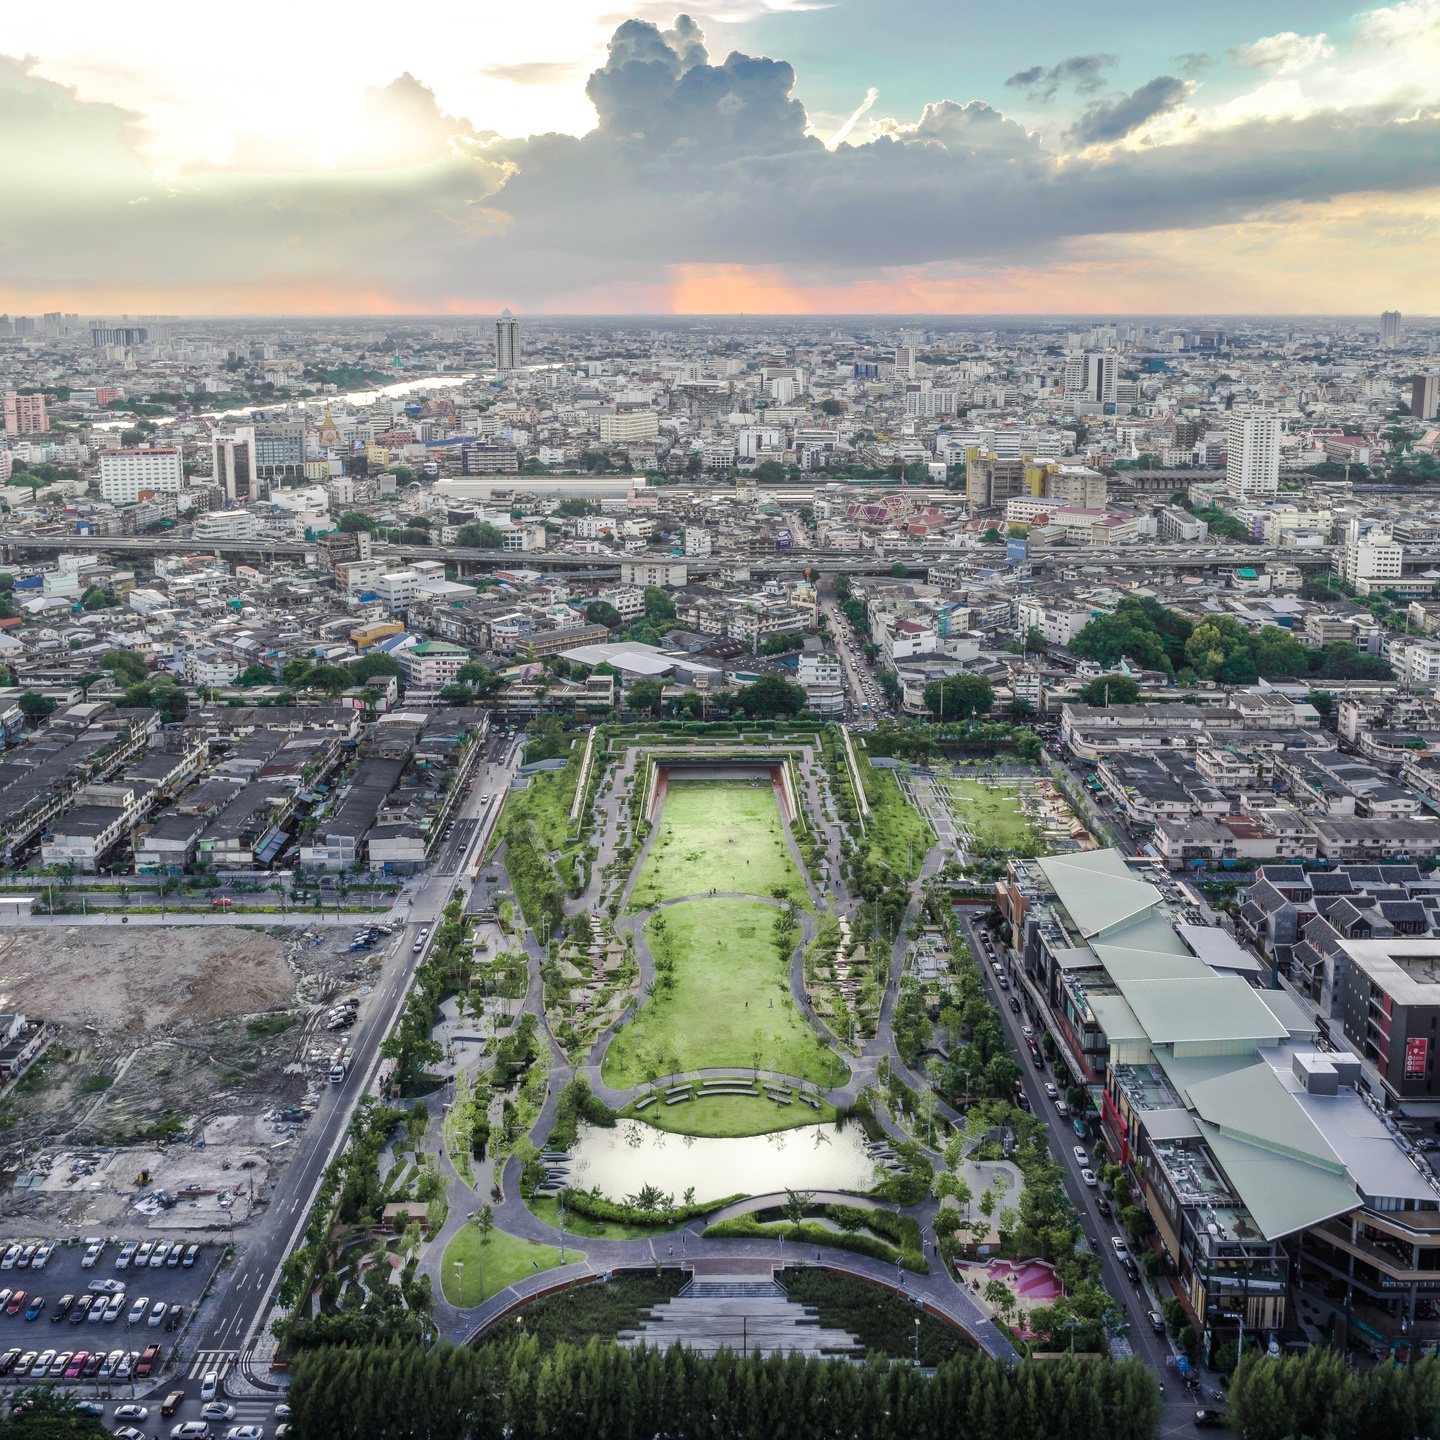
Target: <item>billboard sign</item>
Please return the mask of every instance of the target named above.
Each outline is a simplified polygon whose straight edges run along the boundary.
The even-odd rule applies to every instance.
[[[1404,1075],[1407,1080],[1424,1077],[1428,1055],[1428,1038],[1418,1037],[1406,1039]]]

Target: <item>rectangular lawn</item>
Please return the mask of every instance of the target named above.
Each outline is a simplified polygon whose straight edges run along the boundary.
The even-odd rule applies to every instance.
[[[943,782],[953,798],[957,815],[969,826],[979,844],[1002,850],[1012,850],[1025,845],[1033,839],[1033,829],[1021,806],[1018,795],[1013,789],[983,784],[974,780],[951,779]]]
[[[632,1022],[619,1032],[606,1051],[602,1072],[607,1083],[623,1089],[657,1075],[698,1069],[753,1066],[758,1045],[761,1068],[819,1082],[835,1083],[834,1060],[790,999],[788,964],[779,958],[771,935],[775,908],[751,900],[697,900],[667,908],[645,926],[645,939],[653,956],[657,950],[656,919],[663,918],[675,962],[674,987],[669,992],[657,985]]]
[[[799,901],[806,895],[804,884],[787,842],[781,816],[769,783],[753,786],[747,781],[681,781],[669,783],[657,824],[656,834],[631,897],[631,910],[643,909],[659,901],[707,894],[713,887],[721,892],[769,895],[775,886],[785,885]]]

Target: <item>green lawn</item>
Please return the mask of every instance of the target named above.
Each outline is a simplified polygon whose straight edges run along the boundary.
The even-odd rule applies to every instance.
[[[644,1240],[670,1233],[666,1228],[655,1226],[627,1225],[615,1222],[597,1220],[566,1209],[566,1235],[609,1240]],[[534,1197],[525,1203],[538,1219],[559,1230],[558,1201],[555,1197]]]
[[[927,821],[906,801],[893,770],[871,768],[865,751],[857,750],[856,758],[872,814],[867,823],[867,840],[889,866],[908,880],[918,877],[926,850],[935,841]]]
[[[957,814],[971,829],[977,842],[981,845],[1004,849],[1013,849],[1027,844],[1034,838],[1032,827],[1022,808],[1017,793],[1012,789],[983,784],[974,780],[951,779],[943,782],[954,799]]]
[[[805,898],[805,886],[785,838],[782,820],[769,784],[754,786],[742,781],[672,781],[668,786],[654,841],[633,891],[631,909],[640,910],[662,900],[707,894],[713,888],[723,892],[769,895],[775,886],[786,885],[799,900]]]
[[[552,850],[562,848],[566,842],[570,812],[584,752],[584,737],[580,736],[572,746],[566,770],[536,772],[524,789],[509,794],[498,830],[501,836],[515,823],[525,817],[534,821],[546,845]]]
[[[675,962],[674,988],[667,993],[657,986],[632,1022],[617,1035],[606,1050],[602,1073],[607,1083],[620,1089],[639,1084],[652,1076],[693,1069],[753,1066],[758,1043],[761,1067],[818,1082],[830,1082],[835,1070],[832,1057],[791,1002],[787,964],[778,957],[771,934],[776,908],[753,901],[713,899],[693,901],[667,908],[648,923],[643,934],[653,956],[657,949],[656,920],[663,917]]]
[[[770,1133],[812,1124],[831,1123],[835,1120],[835,1108],[823,1102],[819,1111],[797,1101],[789,1106],[781,1106],[765,1097],[753,1098],[741,1096],[707,1096],[672,1107],[656,1102],[637,1114],[632,1104],[622,1112],[623,1116],[636,1118],[664,1131],[706,1137],[742,1137]],[[837,1083],[842,1083],[848,1074],[848,1067],[836,1064]]]
[[[442,1288],[445,1300],[458,1308],[474,1307],[529,1274],[558,1267],[561,1262],[558,1248],[541,1245],[494,1230],[482,1246],[478,1227],[468,1223],[447,1245],[442,1262]],[[583,1253],[567,1247],[567,1262],[583,1260]]]

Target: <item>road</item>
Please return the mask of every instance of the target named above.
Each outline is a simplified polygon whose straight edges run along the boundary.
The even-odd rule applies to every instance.
[[[873,670],[863,662],[860,638],[853,634],[836,598],[821,598],[820,605],[822,612],[828,619],[844,673],[848,715],[857,717],[864,713],[861,706],[868,705],[871,716],[889,712],[890,708],[881,692]]]
[[[986,934],[974,916],[961,912],[961,922],[983,974],[989,997],[1000,1015],[1023,1077],[1022,1084],[1033,1114],[1045,1119],[1055,1135],[1052,1149],[1064,1175],[1065,1187],[1092,1248],[1098,1254],[1103,1286],[1127,1312],[1130,1322],[1129,1344],[1134,1354],[1158,1373],[1167,1407],[1160,1435],[1193,1435],[1193,1416],[1199,1403],[1186,1391],[1173,1365],[1176,1352],[1166,1336],[1154,1334],[1146,1314],[1155,1306],[1143,1280],[1131,1283],[1113,1246],[1112,1237],[1125,1235],[1114,1219],[1101,1216],[1096,1204],[1101,1190],[1085,1185],[1074,1147],[1083,1144],[1093,1157],[1099,1148],[1094,1141],[1080,1141],[1068,1119],[1059,1116],[1043,1088],[1051,1073],[1038,1071],[1031,1060],[1022,1026],[1031,1022],[1036,1008],[1019,980],[1013,955],[998,941],[992,953],[982,939]],[[1006,992],[999,989],[991,953],[1001,961],[1011,988]],[[1011,995],[1022,1001],[1022,1013],[1018,1016],[1009,1008]]]
[[[339,1150],[356,1103],[373,1088],[381,1042],[399,1016],[420,954],[415,947],[422,930],[431,931],[457,883],[466,883],[478,834],[478,815],[482,796],[508,786],[518,765],[518,753],[502,736],[493,734],[472,790],[461,806],[451,839],[442,844],[435,869],[407,884],[392,915],[405,916],[384,957],[380,974],[349,1040],[356,1057],[342,1083],[328,1087],[306,1128],[297,1154],[281,1173],[264,1219],[240,1231],[236,1259],[225,1273],[224,1290],[203,1310],[185,1347],[190,1377],[172,1385],[195,1392],[195,1404],[176,1419],[198,1418],[199,1377],[207,1367],[224,1371],[252,1348],[262,1332],[282,1263],[298,1241],[326,1165]]]

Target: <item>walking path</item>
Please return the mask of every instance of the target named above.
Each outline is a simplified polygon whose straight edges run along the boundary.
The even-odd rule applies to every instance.
[[[445,1152],[442,1123],[447,1088],[426,1100],[434,1122],[429,1133],[447,1186],[448,1214],[444,1226],[423,1251],[418,1268],[431,1277],[439,1334],[463,1343],[533,1296],[621,1269],[665,1265],[729,1265],[764,1269],[804,1263],[881,1283],[966,1330],[987,1353],[1013,1361],[1016,1352],[974,1296],[940,1265],[930,1275],[916,1275],[880,1261],[829,1247],[820,1251],[766,1238],[702,1238],[708,1221],[782,1202],[781,1197],[752,1197],[678,1229],[636,1241],[564,1236],[533,1214],[520,1197],[520,1158],[509,1155],[496,1175],[490,1160],[474,1163],[474,1185],[460,1175]],[[600,1074],[605,1047],[617,1029],[634,1017],[656,975],[643,935],[646,922],[658,911],[710,895],[675,896],[629,916],[624,913],[660,826],[651,827],[617,895],[611,890],[617,932],[631,933],[640,970],[639,996],[573,1069],[545,1025],[540,965],[546,954],[530,927],[521,924],[520,939],[529,960],[528,985],[515,1016],[534,1014],[546,1048],[549,1071],[546,1097],[528,1134],[540,1145],[553,1129],[560,1093],[573,1075],[581,1075],[604,1103],[619,1110],[655,1087],[611,1088]],[[442,1273],[445,1248],[485,1203],[493,1203],[496,1228],[511,1237],[584,1253],[565,1265],[526,1277],[476,1308],[454,1308],[443,1297]],[[905,1066],[894,1046],[892,1027],[894,1002],[906,952],[904,931],[919,912],[923,881],[938,872],[945,858],[938,845],[926,854],[892,956],[877,1035],[850,1059],[850,1076],[842,1086],[823,1092],[792,1077],[761,1070],[760,1075],[825,1097],[840,1106],[853,1104],[865,1086],[876,1084],[881,1058],[921,1094],[927,1083]],[[597,856],[585,893],[566,904],[567,914],[597,908],[610,886],[602,872],[623,846],[630,798],[624,778],[635,773],[634,749],[620,766],[607,773],[595,802]],[[823,840],[832,884],[826,894],[809,878],[789,823],[784,830],[809,898],[818,909],[848,908],[849,898],[839,875],[842,837],[838,825],[825,819],[815,760],[807,748],[800,778],[811,824]],[[790,987],[795,1003],[837,1053],[841,1048],[813,1013],[803,985],[803,954],[818,929],[818,918],[801,909],[801,937],[789,962]],[[693,1070],[664,1078],[669,1085],[714,1078],[756,1078],[753,1066]],[[931,1241],[936,1202],[929,1199],[909,1209]],[[889,1207],[850,1194],[824,1192],[817,1198],[836,1203]],[[774,897],[724,891],[713,897],[780,906]],[[911,1139],[882,1111],[876,1119],[894,1142]],[[502,848],[486,866],[508,888]],[[597,750],[592,763],[603,765],[607,757]],[[936,1111],[954,1117],[950,1107],[939,1104]]]

